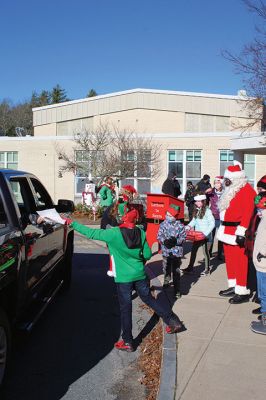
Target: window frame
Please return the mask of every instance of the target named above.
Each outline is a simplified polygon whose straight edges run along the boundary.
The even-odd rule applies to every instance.
[[[192,180],[192,181],[197,179],[198,182],[201,178],[201,171],[203,159],[203,153],[202,149],[168,149],[167,152],[167,173],[168,175],[170,170],[169,165],[171,163],[182,163],[182,178],[178,177],[182,192],[181,197],[184,197],[186,190],[186,185],[187,181]],[[187,177],[187,164],[191,163],[195,163],[193,162],[199,162],[200,166],[199,177],[195,178]],[[175,152],[177,155],[177,152],[182,152],[182,161],[176,159],[176,161],[171,161],[169,160],[170,152]],[[187,160],[188,154],[190,152],[192,152],[193,156],[193,160]],[[196,155],[195,153],[200,153],[200,160],[195,159]]]

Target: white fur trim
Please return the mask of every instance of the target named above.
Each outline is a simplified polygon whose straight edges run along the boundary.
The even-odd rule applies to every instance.
[[[226,234],[224,233],[225,229],[225,226],[221,225],[220,225],[217,232],[216,238],[221,241],[227,244],[233,245],[237,245],[235,241],[236,237],[235,235]]]
[[[206,195],[196,195],[194,198],[195,202],[196,201],[206,200]]]
[[[236,279],[228,279],[228,286],[229,288],[237,286],[236,285]]]
[[[246,174],[245,176],[245,171],[243,170],[235,172],[232,172],[227,169],[226,170],[224,174],[224,178],[228,178],[228,179],[232,180],[240,178],[245,178]]]
[[[235,288],[235,293],[239,295],[248,295],[250,294],[250,290],[243,286],[236,285]]]
[[[241,168],[241,171],[243,169],[242,164],[242,163],[236,160],[233,160],[233,164],[234,166],[237,165]]]
[[[239,225],[236,230],[235,235],[244,236],[245,236],[245,233],[247,228],[246,228],[243,226]]]
[[[115,261],[113,255],[110,255],[111,261],[111,266],[112,270],[108,270],[107,275],[111,277],[116,277],[116,272]]]

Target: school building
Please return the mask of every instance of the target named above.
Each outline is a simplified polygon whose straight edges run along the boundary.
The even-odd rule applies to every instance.
[[[62,162],[58,153],[58,147],[72,153],[81,162],[87,163],[87,158],[80,149],[76,148],[72,138],[75,133],[95,129],[103,122],[121,129],[128,129],[139,135],[145,135],[161,146],[160,165],[160,174],[155,180],[141,172],[135,171],[133,176],[123,181],[133,184],[140,193],[151,192],[160,192],[162,184],[169,171],[175,171],[181,184],[182,194],[185,194],[186,182],[190,180],[195,183],[207,172],[212,179],[217,175],[223,175],[225,169],[235,158],[242,162],[250,182],[254,185],[260,177],[266,173],[266,139],[260,121],[242,133],[242,127],[250,122],[246,96],[241,90],[237,96],[212,94],[142,89],[135,89],[36,108],[33,109],[34,136],[18,137],[0,137],[0,167],[15,168],[31,172],[37,175],[47,188],[55,201],[61,198],[74,199],[76,203],[81,201],[81,196],[87,177],[68,172],[60,176],[59,169]],[[90,173],[89,168],[86,175]]]

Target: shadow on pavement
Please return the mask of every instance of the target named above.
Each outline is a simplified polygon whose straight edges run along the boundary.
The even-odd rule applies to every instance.
[[[28,338],[21,340],[14,345],[9,372],[1,400],[12,400],[17,399],[24,400],[60,400],[68,390],[70,385],[84,375],[111,351],[120,334],[120,316],[114,281],[106,275],[106,265],[108,265],[108,256],[93,254],[88,259],[88,254],[74,254],[73,282],[72,288],[66,295],[58,296],[48,308]]]

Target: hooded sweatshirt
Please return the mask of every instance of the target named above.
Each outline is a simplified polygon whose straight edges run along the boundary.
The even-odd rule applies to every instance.
[[[255,267],[257,271],[261,272],[266,273],[266,209],[262,210],[262,215],[261,220],[258,226],[256,237],[254,245],[253,258],[253,262]],[[260,261],[256,260],[259,253],[263,256]]]
[[[151,250],[146,240],[145,232],[139,228],[135,227],[131,229],[115,227],[106,230],[102,229],[92,229],[76,222],[74,222],[70,225],[78,232],[93,240],[99,240],[105,242],[108,246],[109,251],[111,256],[114,275],[114,279],[116,283],[126,283],[146,279],[146,274],[144,268],[144,262],[150,259],[152,255]]]

